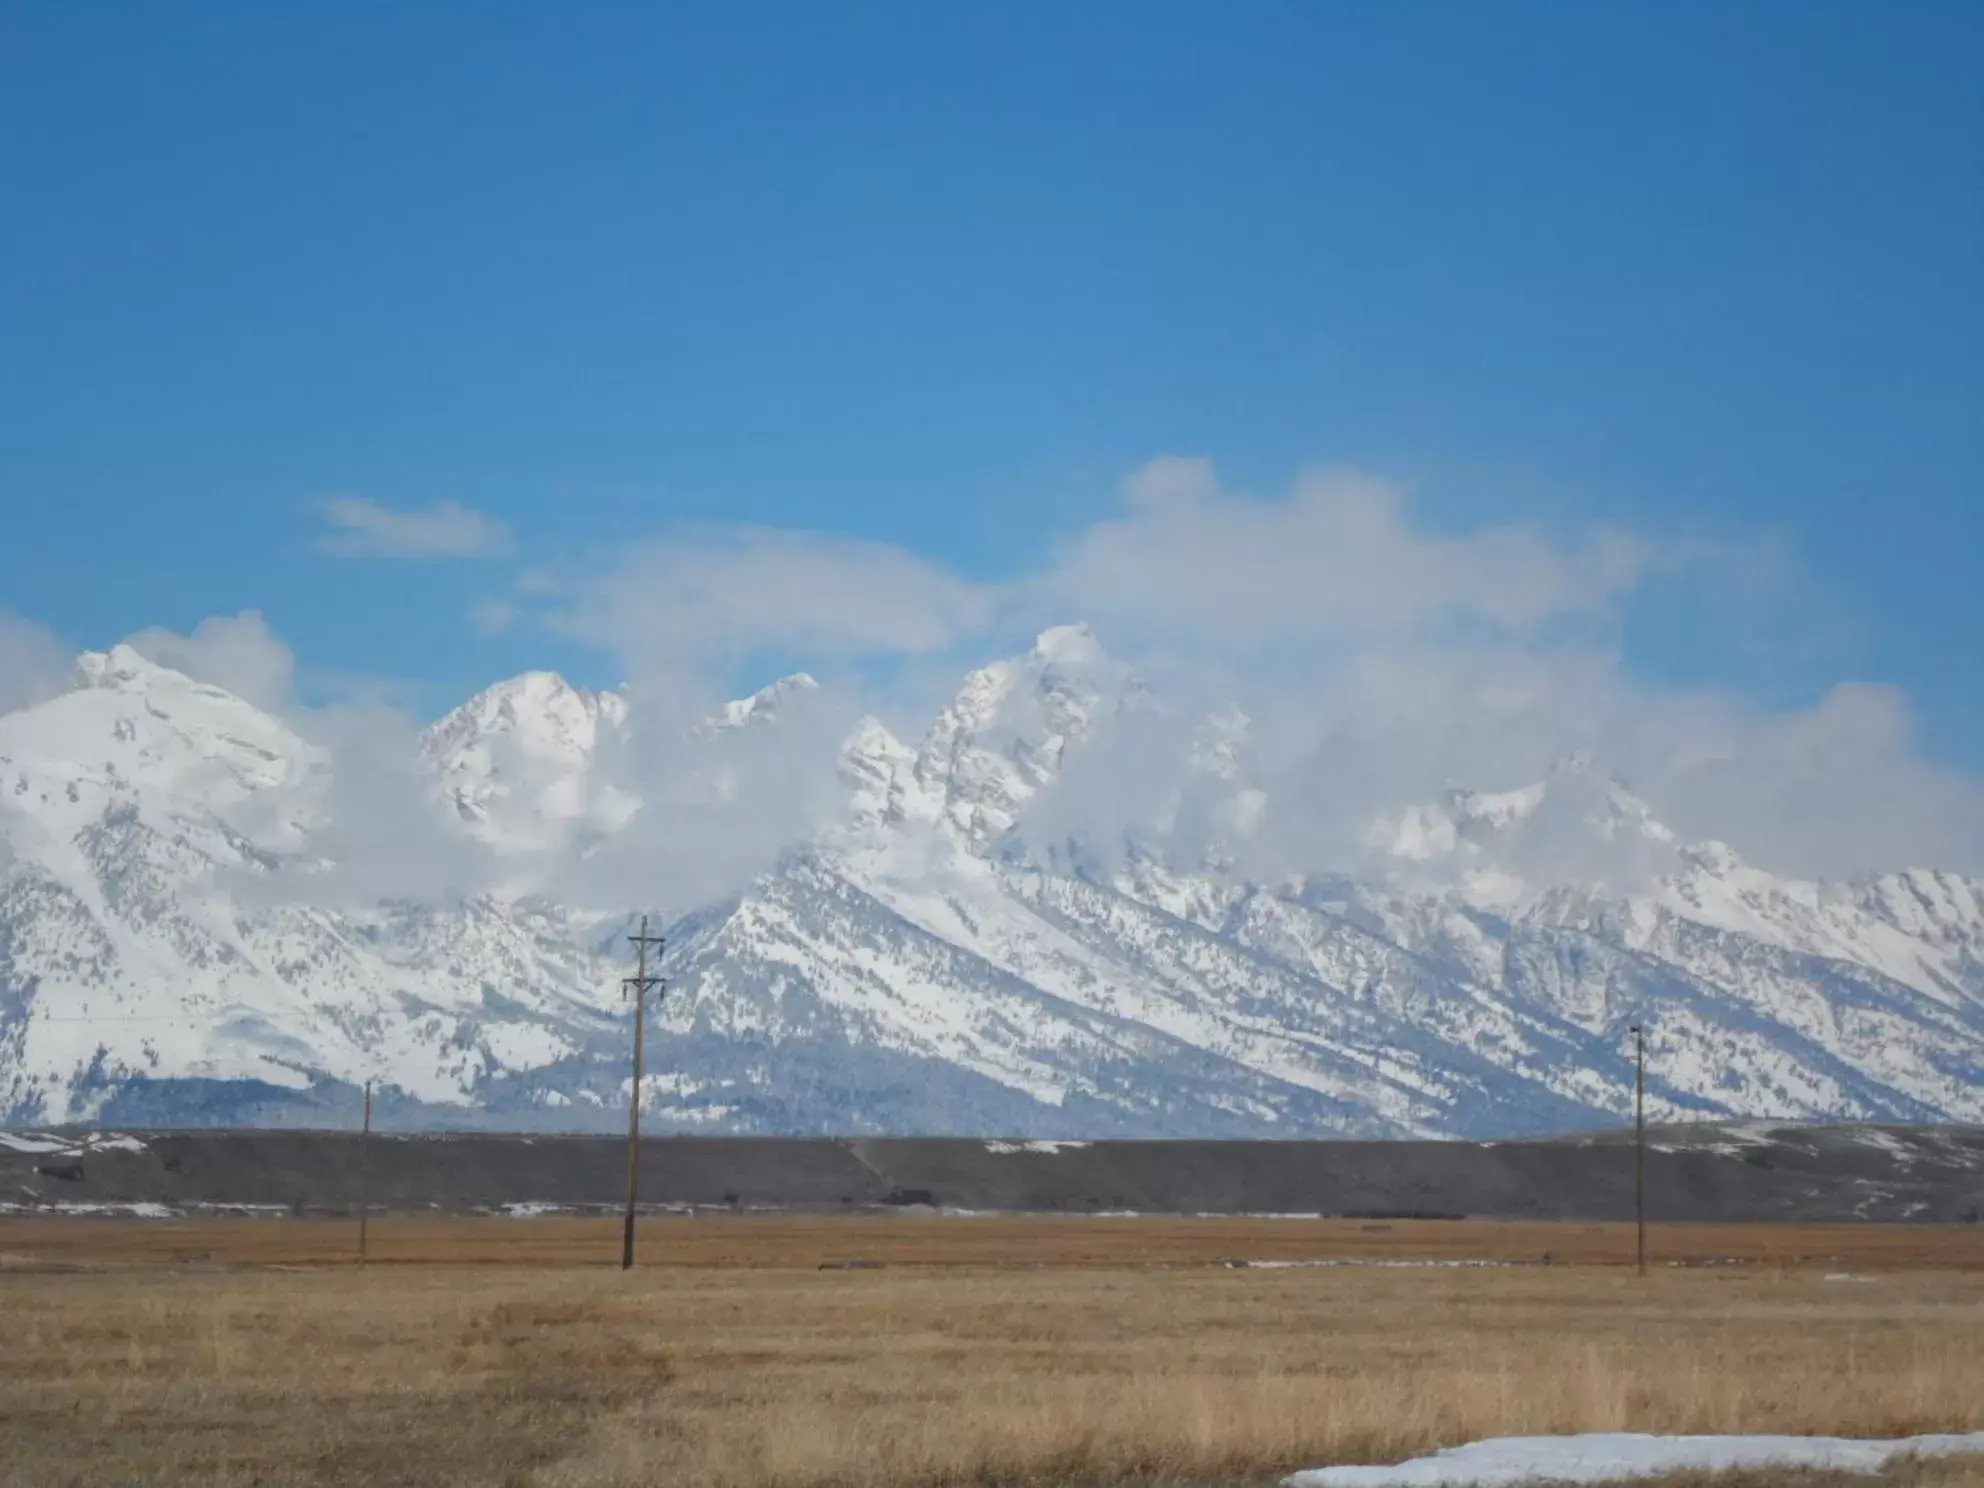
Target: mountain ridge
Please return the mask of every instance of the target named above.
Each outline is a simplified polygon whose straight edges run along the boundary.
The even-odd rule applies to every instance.
[[[1502,1136],[1593,1125],[1627,1108],[1632,1078],[1618,1035],[1639,1018],[1653,1030],[1650,1096],[1668,1118],[1984,1120],[1984,882],[1920,868],[1834,885],[1765,873],[1720,842],[1685,843],[1590,757],[1568,757],[1542,780],[1499,791],[1458,789],[1371,824],[1372,862],[1352,871],[1255,880],[1236,867],[1274,799],[1253,776],[1244,714],[1175,719],[1084,625],[1047,630],[1027,653],[974,669],[912,745],[869,717],[836,735],[836,809],[728,892],[674,909],[645,1104],[660,1127],[712,1131],[996,1131],[1017,1136]],[[397,814],[490,873],[455,895],[331,896],[340,761],[264,710],[120,647],[78,659],[78,689],[0,718],[0,1121],[285,1120],[346,1107],[364,1080],[379,1081],[413,1121],[588,1126],[621,1119],[627,1096],[619,939],[634,904],[561,893],[558,870],[687,803],[714,812],[750,807],[749,751],[779,744],[820,693],[803,672],[659,735],[628,690],[588,693],[542,671],[488,687],[420,733]],[[1136,832],[1100,839],[1080,809],[1127,738],[1168,763],[1156,807]],[[649,806],[645,778],[616,767],[682,753],[679,793]]]

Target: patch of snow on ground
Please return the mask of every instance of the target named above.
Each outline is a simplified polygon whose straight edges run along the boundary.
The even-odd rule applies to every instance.
[[[1915,1146],[1900,1139],[1891,1133],[1870,1128],[1859,1130],[1853,1133],[1854,1140],[1861,1145],[1875,1148],[1885,1152],[1905,1164],[1913,1164],[1921,1160],[1923,1153]]]
[[[53,1138],[22,1133],[0,1131],[0,1147],[16,1152],[32,1154],[65,1154],[73,1150],[73,1144]]]
[[[1403,1258],[1389,1259],[1367,1258],[1321,1258],[1307,1259],[1234,1260],[1223,1263],[1230,1268],[1261,1269],[1287,1269],[1337,1267],[1400,1268],[1511,1268],[1519,1263],[1493,1259]]]
[[[1085,1148],[1093,1144],[1086,1141],[1062,1140],[1000,1141],[992,1140],[984,1144],[988,1152],[1005,1155],[1027,1152],[1036,1153],[1057,1154],[1064,1150]]]
[[[146,1143],[134,1137],[118,1134],[93,1134],[85,1139],[85,1149],[91,1151],[113,1151],[143,1152],[148,1150]]]
[[[1710,1472],[1789,1467],[1873,1474],[1900,1457],[1984,1453],[1984,1432],[1884,1440],[1761,1435],[1669,1436],[1623,1433],[1498,1438],[1475,1442],[1392,1466],[1341,1466],[1299,1472],[1284,1480],[1287,1488],[1502,1488],[1541,1483],[1600,1483],[1690,1471]]]
[[[43,1155],[79,1156],[90,1152],[113,1151],[143,1152],[147,1150],[146,1144],[137,1138],[119,1134],[91,1133],[70,1137],[53,1134],[12,1131],[0,1131],[0,1148],[26,1154]]]

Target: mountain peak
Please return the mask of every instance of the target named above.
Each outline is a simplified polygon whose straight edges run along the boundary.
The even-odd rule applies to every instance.
[[[1475,869],[1489,867],[1515,875],[1503,887],[1523,880],[1537,885],[1617,877],[1639,882],[1656,866],[1672,868],[1676,837],[1630,789],[1586,750],[1577,750],[1556,759],[1543,778],[1517,788],[1495,791],[1449,789],[1434,803],[1416,806],[1374,824],[1369,841],[1392,858],[1413,863],[1449,862]]]
[[[1092,663],[1103,659],[1105,654],[1091,627],[1085,622],[1050,627],[1039,634],[1031,653],[1033,657],[1044,662],[1070,664]]]
[[[128,643],[120,642],[104,651],[85,651],[75,658],[73,673],[79,686],[95,688],[125,688],[143,685],[162,678],[176,678],[184,680],[183,675],[149,660]]]
[[[623,694],[584,692],[553,671],[532,670],[490,685],[425,730],[421,749],[440,794],[484,841],[503,847],[535,847],[557,839],[566,824],[585,816],[598,804],[591,776],[603,734],[624,728],[628,709]]]
[[[745,698],[726,702],[708,722],[711,727],[725,729],[772,721],[782,706],[794,697],[817,689],[819,684],[809,673],[797,672],[778,679]]]
[[[563,752],[575,747],[589,752],[599,722],[621,723],[626,705],[619,693],[593,693],[574,687],[559,673],[533,669],[488,686],[429,727],[427,737],[430,754],[462,746],[479,737],[492,734],[513,735],[525,741]]]
[[[568,699],[582,699],[585,695],[557,672],[545,670],[530,670],[494,683],[472,696],[463,706],[481,714],[558,705]]]
[[[1595,754],[1590,749],[1581,747],[1573,749],[1558,757],[1550,767],[1549,774],[1554,777],[1561,776],[1590,776],[1600,773]]]
[[[532,669],[493,685],[486,692],[500,695],[538,697],[558,696],[578,692],[562,675],[554,671]]]

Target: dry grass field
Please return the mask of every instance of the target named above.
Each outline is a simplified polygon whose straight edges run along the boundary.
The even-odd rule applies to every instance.
[[[590,1220],[375,1222],[370,1267],[351,1266],[352,1225],[303,1221],[19,1221],[0,1224],[0,1476],[8,1483],[681,1485],[685,1488],[904,1488],[928,1484],[1259,1484],[1302,1465],[1391,1459],[1482,1435],[1591,1429],[1899,1434],[1984,1427],[1984,1232],[1884,1229],[1656,1230],[1654,1275],[1633,1275],[1629,1227],[1540,1225],[745,1216],[658,1219],[643,1226],[643,1267],[617,1271],[617,1227]],[[1504,1268],[1226,1268],[1222,1259],[1503,1259]],[[1887,1481],[1924,1487],[1984,1483],[1984,1461],[1906,1467]],[[1780,1474],[1743,1480],[1789,1487],[1824,1479]]]
[[[1632,1266],[1636,1235],[1629,1224],[1549,1222],[937,1215],[923,1212],[812,1215],[711,1212],[643,1217],[639,1258],[644,1267],[806,1268],[876,1262],[893,1267],[1104,1268],[1215,1265],[1227,1260],[1482,1260],[1519,1265]],[[0,1269],[135,1265],[340,1265],[356,1259],[356,1221],[0,1219]],[[1984,1271],[1984,1226],[1855,1225],[1654,1225],[1648,1248],[1655,1268],[1737,1267]],[[376,1264],[587,1266],[619,1260],[620,1220],[545,1217],[526,1220],[471,1218],[374,1219],[369,1226],[369,1255]]]

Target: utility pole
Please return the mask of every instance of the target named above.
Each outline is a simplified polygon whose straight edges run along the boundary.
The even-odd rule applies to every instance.
[[[666,937],[648,935],[648,915],[641,916],[639,932],[629,938],[637,947],[637,970],[634,977],[623,979],[623,985],[631,990],[634,1000],[633,1082],[630,1095],[627,1193],[621,1266],[625,1271],[634,1265],[636,1209],[639,1183],[639,1129],[642,1092],[645,1010],[645,998],[649,989],[662,987],[664,981],[659,975],[649,976],[647,969],[648,946],[657,946],[657,962]]]
[[[368,1257],[369,1179],[369,1139],[372,1121],[372,1098],[373,1082],[368,1080],[364,1088],[362,1129],[359,1151],[359,1193],[358,1206],[359,1230],[358,1234],[360,1267],[365,1266]]]
[[[1645,1195],[1645,1110],[1644,1105],[1645,1077],[1644,1025],[1635,1024],[1631,1029],[1635,1042],[1636,1087],[1635,1094],[1635,1123],[1636,1131],[1635,1156],[1636,1257],[1638,1276],[1645,1277],[1647,1270]]]

